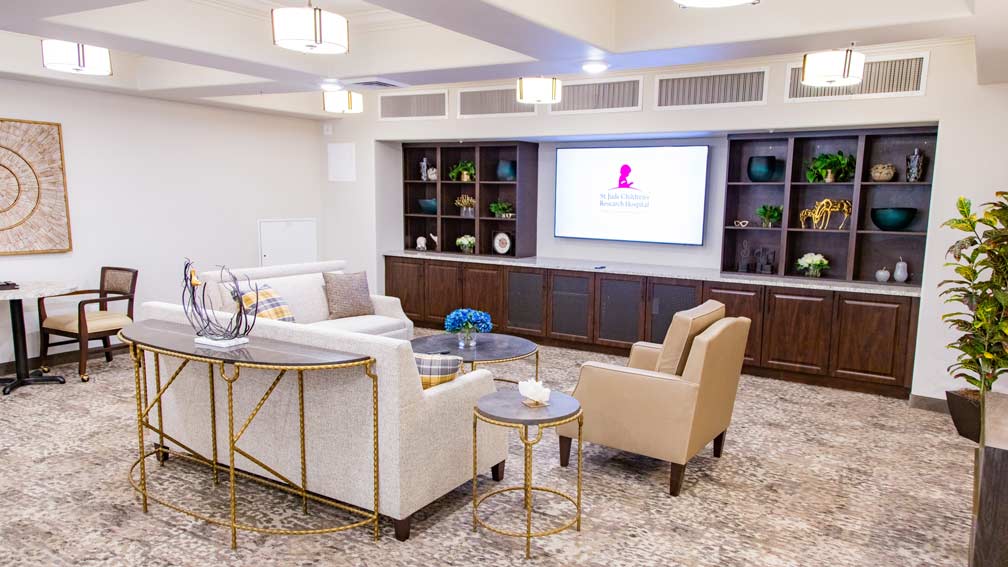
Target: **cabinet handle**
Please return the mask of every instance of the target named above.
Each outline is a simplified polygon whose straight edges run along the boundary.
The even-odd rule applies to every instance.
[[[654,297],[652,300],[652,315],[657,315],[659,312],[660,297]]]

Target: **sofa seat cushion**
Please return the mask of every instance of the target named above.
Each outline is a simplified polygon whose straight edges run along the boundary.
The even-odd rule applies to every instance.
[[[338,329],[344,331],[376,335],[383,335],[395,333],[406,328],[408,321],[398,318],[380,315],[364,315],[363,316],[349,317],[322,321],[309,325],[312,327],[330,329]]]
[[[125,313],[105,311],[86,311],[86,317],[87,329],[89,333],[96,333],[120,329],[132,324],[132,320]],[[57,330],[63,332],[78,333],[78,317],[75,313],[66,315],[50,316],[44,320],[42,326],[47,329]]]

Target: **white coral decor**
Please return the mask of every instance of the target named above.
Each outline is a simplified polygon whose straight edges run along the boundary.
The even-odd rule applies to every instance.
[[[526,380],[518,383],[518,389],[520,394],[524,397],[539,403],[548,403],[550,396],[550,389],[545,387],[542,383],[534,380]]]

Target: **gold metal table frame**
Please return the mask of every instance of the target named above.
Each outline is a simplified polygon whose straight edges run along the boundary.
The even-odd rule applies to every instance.
[[[117,337],[128,345],[134,368],[139,457],[131,466],[128,476],[130,484],[141,495],[143,512],[148,513],[148,499],[171,509],[212,524],[231,528],[231,549],[237,549],[237,530],[279,535],[316,535],[343,531],[372,524],[374,541],[379,540],[378,389],[377,374],[373,371],[375,359],[371,357],[354,362],[305,366],[286,366],[241,362],[232,364],[233,374],[229,376],[222,361],[158,348],[133,342],[120,333]],[[361,366],[372,382],[374,511],[365,510],[308,491],[304,417],[304,373],[308,371],[328,370]],[[168,459],[168,449],[164,446],[165,439],[183,449],[184,453],[173,451],[170,455],[208,466],[211,470],[214,484],[219,484],[219,470],[217,445],[216,402],[214,383],[214,366],[219,367],[219,374],[226,384],[228,433],[229,518],[225,519],[194,511],[148,492],[146,458],[156,456],[161,467]],[[299,428],[301,483],[295,483],[238,446],[238,442],[275,389],[288,371],[296,371],[298,387]],[[303,512],[308,514],[308,501],[314,501],[363,517],[360,521],[318,529],[286,529],[263,527],[239,522],[237,517],[236,476],[301,497]],[[209,459],[163,431],[162,397],[189,362],[206,363],[208,368],[212,454]],[[277,370],[277,375],[236,433],[233,403],[233,386],[239,380],[241,368]],[[238,470],[234,467],[236,452],[279,479],[275,480]],[[162,387],[161,381],[160,355],[181,359],[181,363]],[[149,401],[146,353],[153,354],[155,397]],[[144,429],[157,433],[158,443],[152,451],[145,451]],[[157,426],[151,423],[149,414],[156,409]],[[133,477],[139,466],[139,480]]]
[[[526,359],[533,356],[535,357],[535,380],[540,382],[540,350],[537,344],[536,349],[532,352],[518,356],[500,359],[495,359],[470,362],[470,372],[476,370],[477,365],[488,365],[501,364]],[[519,382],[518,380],[503,378],[494,378],[494,381],[515,384]]]
[[[473,507],[473,532],[477,531],[478,527],[482,527],[500,535],[525,538],[525,557],[530,559],[531,539],[535,537],[543,537],[557,534],[573,527],[580,533],[582,508],[581,502],[582,492],[582,444],[583,412],[580,408],[574,415],[558,420],[538,424],[534,438],[530,438],[529,425],[496,420],[482,415],[474,407],[473,414],[473,478],[472,485]],[[477,427],[479,420],[492,425],[517,429],[524,448],[524,484],[520,486],[510,486],[494,490],[482,495],[478,495],[477,474],[478,465],[477,448]],[[532,448],[541,441],[544,429],[550,427],[556,427],[576,420],[578,425],[577,462],[577,487],[575,498],[556,489],[532,485]],[[478,514],[479,506],[490,497],[519,490],[524,492],[524,507],[526,511],[526,528],[524,532],[509,531],[489,525]],[[572,503],[576,509],[575,516],[559,527],[536,532],[532,532],[533,491],[549,493],[563,498]]]

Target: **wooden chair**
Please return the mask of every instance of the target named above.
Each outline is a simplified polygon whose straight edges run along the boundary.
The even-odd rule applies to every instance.
[[[62,297],[84,295],[95,295],[99,297],[80,301],[76,313],[54,316],[47,316],[45,301],[50,298],[38,298],[38,309],[41,334],[40,357],[43,372],[48,372],[48,350],[50,346],[61,346],[75,343],[79,345],[79,374],[82,382],[88,382],[87,365],[90,340],[100,340],[103,347],[95,352],[104,352],[106,361],[111,362],[113,358],[110,338],[118,333],[120,329],[132,323],[134,304],[134,296],[138,275],[138,270],[119,267],[101,267],[100,289],[82,290],[51,297]],[[126,301],[126,313],[108,310],[109,303]],[[69,336],[70,340],[50,343],[50,335]],[[87,305],[97,304],[98,310],[86,310]]]

